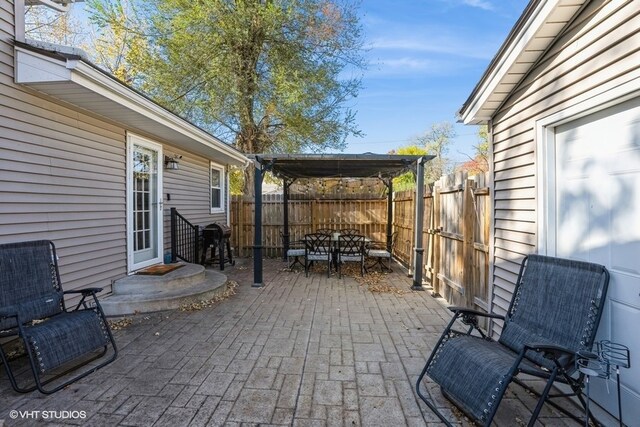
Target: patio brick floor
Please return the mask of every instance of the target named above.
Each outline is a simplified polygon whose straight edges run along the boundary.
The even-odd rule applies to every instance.
[[[251,260],[240,259],[235,267],[225,269],[230,278],[240,283],[236,295],[209,308],[192,312],[174,311],[134,316],[133,324],[114,333],[121,354],[114,363],[53,395],[46,396],[36,392],[25,395],[13,393],[2,367],[0,371],[0,419],[7,425],[33,425],[37,420],[11,420],[9,411],[86,411],[86,418],[56,422],[95,426],[268,425],[330,425],[401,426],[439,425],[436,417],[414,394],[415,381],[433,346],[450,317],[450,312],[427,292],[410,292],[400,296],[390,293],[373,293],[352,278],[327,278],[325,274],[283,271],[284,263],[279,260],[265,260],[265,288],[252,288],[253,276]],[[500,426],[524,425],[536,400],[519,387],[512,386],[498,412],[496,424]],[[429,388],[437,403],[452,420],[463,425],[470,425],[456,415],[435,386]],[[385,277],[389,284],[408,290],[412,280],[396,265],[394,273]],[[575,425],[545,406],[539,425]]]

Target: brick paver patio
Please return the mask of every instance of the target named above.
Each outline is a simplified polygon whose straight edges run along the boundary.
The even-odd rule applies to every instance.
[[[450,312],[426,292],[412,292],[402,295],[372,292],[349,277],[337,278],[314,272],[306,279],[304,273],[283,271],[284,264],[278,260],[265,260],[265,288],[252,288],[251,260],[240,260],[236,266],[225,271],[231,279],[240,282],[237,294],[213,307],[191,312],[175,311],[135,316],[131,326],[115,332],[120,354],[116,362],[51,397],[35,393],[20,395],[12,392],[4,371],[0,367],[0,419],[7,425],[34,425],[35,419],[11,419],[11,411],[85,411],[85,419],[59,419],[54,422],[96,426],[269,425],[333,425],[400,426],[439,425],[435,416],[414,396],[415,381],[436,340],[450,317]],[[512,387],[498,413],[497,424],[501,426],[524,425],[536,400],[518,387]],[[392,285],[408,290],[412,281],[398,268],[385,279]],[[541,425],[572,425],[545,407],[541,419]],[[433,386],[434,398],[453,421],[461,421]]]

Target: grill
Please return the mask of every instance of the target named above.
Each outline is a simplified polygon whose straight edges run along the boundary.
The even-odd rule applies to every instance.
[[[220,270],[224,270],[225,264],[235,265],[232,255],[231,244],[230,246],[231,228],[225,224],[217,223],[211,223],[203,228],[202,232],[203,244],[203,250],[201,264],[220,264]],[[210,256],[208,259],[207,256],[210,248]],[[225,248],[226,250],[226,257],[225,254]]]

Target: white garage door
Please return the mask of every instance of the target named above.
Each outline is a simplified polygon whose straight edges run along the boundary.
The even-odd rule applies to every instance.
[[[597,339],[607,339],[629,346],[631,353],[631,369],[621,369],[623,396],[623,419],[628,425],[640,426],[640,97],[594,114],[579,119],[556,128],[556,198],[555,202],[556,238],[556,252],[558,256],[600,263],[609,268],[611,279],[606,305]],[[611,413],[617,414],[616,384],[612,381],[607,386],[603,380],[593,380],[592,396]]]

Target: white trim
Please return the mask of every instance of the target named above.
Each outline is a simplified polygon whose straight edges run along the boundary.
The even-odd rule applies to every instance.
[[[489,120],[487,123],[488,149],[489,178],[488,186],[489,188],[490,218],[491,218],[489,227],[490,229],[488,247],[489,245],[488,259],[489,263],[488,282],[488,296],[487,307],[488,313],[493,313],[494,301],[493,297],[495,285],[495,246],[494,242],[495,238],[495,221],[492,219],[495,218],[495,199],[494,176],[494,168],[493,155],[494,151],[493,142],[493,121]],[[493,335],[495,320],[489,322],[488,331],[489,336]]]
[[[537,121],[535,125],[535,138],[537,171],[537,253],[545,255],[555,255],[556,241],[556,227],[555,218],[556,190],[555,173],[556,169],[555,148],[555,128],[559,126],[640,96],[640,77],[636,77],[628,82],[596,94],[588,99]]]
[[[498,58],[498,62],[476,93],[467,107],[461,112],[459,120],[466,124],[469,124],[487,119],[489,115],[480,115],[479,113],[485,104],[512,67],[516,64],[519,56],[545,25],[561,2],[561,0],[549,0],[545,1],[540,1],[536,8],[532,13],[512,42],[508,45],[505,52]]]
[[[16,40],[20,42],[25,42],[25,7],[24,0],[15,0],[14,7],[14,35]]]
[[[226,184],[227,180],[226,175],[226,170],[225,166],[210,160],[209,173],[209,208],[211,214],[224,213],[225,209]],[[212,206],[211,189],[212,189],[211,182],[211,170],[215,169],[220,172],[220,208],[215,208]]]
[[[163,262],[164,243],[163,234],[164,223],[163,222],[164,211],[163,206],[163,146],[155,142],[141,136],[127,132],[126,137],[126,212],[127,272],[130,273],[145,267]],[[132,168],[133,150],[134,144],[148,148],[158,152],[158,179],[157,192],[158,202],[160,205],[157,211],[157,242],[158,254],[156,258],[140,263],[134,265],[133,250],[133,202],[132,198],[133,194],[133,172]]]

